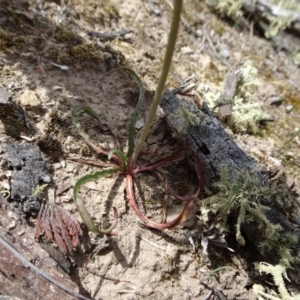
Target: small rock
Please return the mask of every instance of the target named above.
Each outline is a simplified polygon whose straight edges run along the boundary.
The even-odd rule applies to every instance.
[[[16,226],[16,222],[14,219],[9,225],[8,223],[7,230],[11,230],[15,228]]]
[[[8,217],[15,220],[18,220],[18,218],[16,214],[10,211],[7,213],[7,215]]]
[[[268,98],[268,103],[269,101],[270,106],[280,106],[282,103],[283,102],[283,98],[279,96],[272,96]]]
[[[230,57],[230,51],[229,47],[225,44],[221,44],[220,48],[220,52],[219,52],[221,57],[225,58],[225,59]]]
[[[285,111],[286,109],[286,113],[290,113],[293,109],[293,105],[290,105],[286,106]]]
[[[73,98],[74,100],[79,101],[83,101],[83,98],[81,96],[75,95]]]
[[[63,87],[61,86],[53,86],[52,89],[54,91],[59,91],[57,90],[62,91],[63,89]]]
[[[8,84],[8,88],[11,89],[15,87],[15,83],[16,82],[12,81]]]
[[[181,54],[185,55],[192,54],[194,51],[192,48],[185,46],[181,48]]]
[[[25,230],[23,228],[21,231],[17,232],[17,235],[20,236],[24,234],[25,234]]]
[[[163,118],[165,115],[163,110],[159,105],[156,111],[156,116],[159,118]]]
[[[140,119],[136,122],[135,127],[135,128],[139,130],[140,129],[143,127],[144,127],[145,123],[144,119]]]
[[[9,103],[10,98],[11,96],[7,89],[5,87],[1,86],[0,87],[0,102],[1,104],[5,104]]]
[[[36,92],[31,90],[25,90],[23,94],[19,97],[19,102],[21,106],[30,106],[35,107],[33,106],[38,106],[42,103],[41,102]]]
[[[122,98],[119,100],[119,104],[121,105],[125,105],[126,104],[126,100]]]

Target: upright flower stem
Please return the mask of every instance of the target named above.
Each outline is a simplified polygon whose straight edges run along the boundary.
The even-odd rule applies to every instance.
[[[165,55],[162,68],[154,98],[151,106],[150,111],[148,118],[144,127],[140,138],[136,146],[131,160],[129,163],[129,169],[133,169],[135,165],[136,161],[145,141],[150,130],[151,125],[155,116],[156,111],[162,96],[165,84],[169,71],[171,64],[173,54],[175,47],[180,21],[180,17],[182,9],[182,5],[183,1],[181,0],[174,0],[173,2],[174,4],[171,26],[168,38],[168,43],[166,49]]]

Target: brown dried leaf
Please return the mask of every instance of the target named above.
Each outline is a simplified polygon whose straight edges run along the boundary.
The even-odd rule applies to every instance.
[[[51,222],[52,209],[53,208],[48,206],[50,205],[46,205],[42,217],[42,224],[46,237],[47,241],[49,242],[53,241],[53,230]]]
[[[63,238],[66,236],[65,231],[67,229],[62,227],[62,223],[58,215],[57,217],[57,212],[58,211],[54,210],[52,215],[51,222],[53,225],[53,229],[54,239],[58,246],[61,251],[61,252],[66,253],[68,250],[68,246],[67,248],[68,241]]]
[[[61,252],[65,253],[69,251],[70,252],[80,243],[79,236],[83,234],[79,223],[76,218],[63,208],[51,205],[52,204],[43,204],[38,215],[36,226],[35,238],[37,239],[44,234],[46,236],[46,240],[49,242],[55,241],[59,248]]]
[[[72,244],[75,248],[76,247],[79,245],[79,236],[82,236],[83,233],[77,220],[74,216],[68,213],[64,210],[61,208],[60,207],[58,211],[59,213],[61,218],[68,229],[69,234],[72,238]]]

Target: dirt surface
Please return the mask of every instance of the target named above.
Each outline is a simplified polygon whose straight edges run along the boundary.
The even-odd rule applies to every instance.
[[[107,158],[95,155],[75,130],[71,120],[71,109],[77,106],[89,106],[97,113],[102,121],[118,133],[122,146],[126,148],[128,123],[138,98],[138,89],[133,78],[128,74],[116,72],[108,76],[107,72],[119,66],[131,67],[141,78],[146,86],[146,101],[138,120],[142,125],[148,113],[149,104],[153,97],[166,44],[172,10],[168,1],[117,1],[88,1],[72,0],[58,5],[53,1],[10,1],[0,0],[0,86],[0,143],[17,141],[36,144],[51,163],[51,182],[47,187],[45,200],[62,206],[80,218],[73,200],[73,185],[82,175],[96,171],[99,167],[63,159],[62,152],[76,158],[106,162]],[[257,280],[249,267],[257,258],[252,258],[249,252],[239,249],[234,241],[227,241],[235,253],[222,248],[211,249],[210,262],[203,256],[197,216],[198,208],[195,206],[188,221],[175,229],[162,232],[152,231],[140,227],[138,218],[129,207],[124,192],[125,185],[122,177],[112,177],[85,186],[80,192],[95,223],[105,228],[112,219],[111,206],[116,206],[119,212],[118,226],[98,255],[86,265],[86,258],[95,246],[103,241],[103,237],[85,233],[84,240],[77,254],[71,257],[71,274],[66,273],[52,260],[53,273],[65,277],[67,285],[87,297],[95,299],[255,299],[250,286]],[[238,24],[223,20],[200,1],[185,1],[181,27],[167,87],[177,87],[193,73],[197,79],[197,91],[208,90],[215,93],[229,71],[236,70],[247,60],[258,70],[257,78],[262,82],[255,97],[272,120],[255,135],[232,135],[242,149],[254,157],[264,169],[287,171],[289,181],[298,184],[300,159],[299,138],[293,139],[282,152],[280,148],[300,126],[299,113],[300,101],[299,68],[294,63],[288,49],[276,47],[253,29],[251,22],[245,19]],[[7,260],[11,255],[1,248],[0,269],[0,281],[13,285],[12,289],[1,289],[0,294],[29,299],[43,297],[46,283],[34,278],[34,285],[24,284],[16,277],[3,271],[8,264],[22,269],[14,259]],[[8,212],[10,207],[2,204],[0,228],[1,237],[14,236],[8,241],[31,261],[29,253],[18,246],[24,244],[20,230],[31,236],[32,256],[52,261],[34,240],[34,217],[29,228],[21,225],[18,219],[13,227],[6,218],[13,218]],[[160,180],[154,176],[137,177],[138,195],[147,208],[147,214],[160,221],[164,192]],[[172,152],[179,144],[168,132],[163,118],[157,116],[144,149],[164,155]],[[114,148],[114,140],[99,131],[99,126],[88,118],[83,118],[83,123],[95,141],[106,148]],[[193,189],[193,175],[181,175],[188,170],[183,167],[175,170],[167,169],[174,183],[181,183],[183,189]],[[10,190],[11,170],[1,155],[1,190]],[[111,40],[87,34],[89,32],[114,33],[130,29],[126,35]],[[270,96],[282,97],[282,104],[270,106]],[[222,266],[232,267],[218,272],[217,276],[209,276],[211,271]],[[55,287],[51,296],[69,300]],[[178,204],[168,213],[168,221],[180,209]],[[26,108],[29,120],[26,124],[22,108]],[[35,264],[47,271],[46,265]],[[24,294],[31,289],[30,297]],[[293,43],[300,48],[296,38]],[[292,104],[292,112],[286,108]]]

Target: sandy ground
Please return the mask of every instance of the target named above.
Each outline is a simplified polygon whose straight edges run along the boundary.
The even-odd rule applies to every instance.
[[[140,124],[144,122],[155,90],[168,33],[172,9],[167,1],[117,1],[75,0],[59,5],[52,1],[2,1],[0,5],[0,72],[1,85],[10,96],[9,102],[13,103],[13,117],[9,116],[5,103],[0,104],[0,143],[16,141],[38,145],[51,164],[51,182],[47,188],[46,200],[63,207],[80,218],[73,201],[72,190],[77,178],[100,169],[83,163],[58,159],[62,152],[77,158],[107,161],[105,157],[95,155],[72,126],[71,109],[77,106],[89,106],[97,113],[102,121],[118,133],[122,146],[126,147],[127,127],[138,97],[138,90],[133,78],[127,74],[117,72],[107,77],[107,72],[119,66],[129,66],[140,76],[146,86],[146,102],[139,117]],[[76,284],[80,293],[94,299],[255,299],[250,286],[255,282],[247,266],[252,261],[223,249],[211,249],[211,261],[207,262],[202,253],[199,235],[193,235],[194,247],[188,237],[198,230],[197,207],[193,209],[190,219],[179,227],[164,232],[150,231],[139,226],[139,219],[129,207],[124,192],[125,185],[123,178],[111,177],[85,186],[80,192],[94,221],[105,227],[112,218],[111,207],[116,206],[119,212],[119,220],[114,236],[109,237],[107,244],[92,261],[85,265],[85,259],[93,247],[103,241],[103,237],[85,233],[85,241],[71,261],[74,266],[71,270],[69,286]],[[278,151],[284,140],[290,137],[299,126],[299,86],[300,70],[293,62],[290,53],[282,47],[273,47],[271,42],[252,30],[251,23],[246,20],[238,24],[227,22],[215,14],[201,1],[192,0],[185,3],[181,27],[167,87],[177,87],[193,73],[197,79],[197,90],[217,91],[228,71],[237,69],[248,60],[258,69],[258,78],[261,84],[255,98],[274,121],[261,129],[256,136],[232,134],[241,147],[256,159],[264,168],[285,170],[291,182],[299,182],[299,141],[295,138],[283,152]],[[161,182],[154,176],[138,178],[140,199],[147,205],[147,214],[159,220],[161,215],[163,192]],[[164,119],[157,117],[144,149],[163,154],[171,153],[178,142],[168,133]],[[9,207],[2,205],[1,214],[1,232],[21,240],[23,235],[16,235],[23,227],[27,235],[31,236],[31,244],[39,259],[46,262],[51,260],[34,240],[33,225],[24,227],[16,220],[16,226],[9,226],[11,221],[3,221],[7,216]],[[104,147],[113,148],[113,139],[99,132],[99,127],[88,118],[84,118],[83,123],[95,141]],[[3,289],[3,294],[28,299],[38,299],[39,286],[21,287],[31,290],[32,294],[21,293],[21,289]],[[132,30],[124,36],[111,40],[88,35],[87,31],[114,33],[123,30]],[[1,190],[9,190],[11,170],[5,165],[2,156]],[[19,107],[27,109],[31,129],[26,128]],[[270,106],[270,96],[283,97],[283,103],[278,106]],[[207,278],[211,271],[222,266],[233,267],[219,272],[218,276]],[[52,267],[64,277],[69,278],[53,260]],[[58,297],[56,288],[49,291],[51,298]],[[13,276],[3,273],[2,268],[0,274],[13,282]],[[293,109],[289,114],[285,108],[292,104]],[[29,141],[21,140],[20,135],[29,137]],[[178,210],[176,206],[169,216]]]

